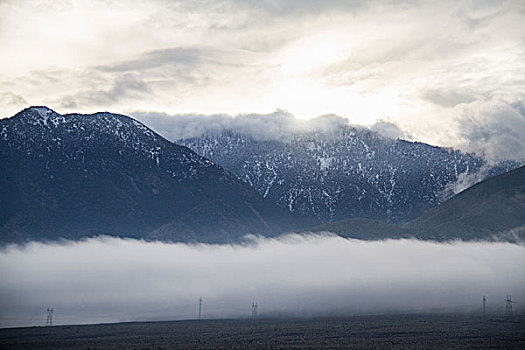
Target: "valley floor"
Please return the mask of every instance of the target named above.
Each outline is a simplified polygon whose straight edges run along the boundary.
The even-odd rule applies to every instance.
[[[127,323],[111,324],[42,327],[0,329],[0,348],[5,349],[248,349],[337,349],[342,348],[369,349],[373,348],[388,349],[453,349],[480,348],[525,349],[525,315],[517,315],[508,319],[498,316],[488,317],[484,322],[479,316],[457,315],[426,315],[392,315],[297,319],[258,319],[253,322],[249,319]]]

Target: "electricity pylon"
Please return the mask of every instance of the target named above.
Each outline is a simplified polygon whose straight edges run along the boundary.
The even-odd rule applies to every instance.
[[[52,326],[53,310],[53,308],[49,308],[48,306],[47,311],[47,315],[46,322],[45,326]]]

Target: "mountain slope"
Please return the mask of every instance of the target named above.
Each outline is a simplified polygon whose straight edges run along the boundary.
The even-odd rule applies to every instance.
[[[0,120],[0,235],[2,241],[21,241],[31,239],[77,238],[94,234],[104,234],[183,241],[233,242],[246,233],[274,234],[294,227],[297,221],[220,167],[186,148],[169,142],[140,123],[126,116],[107,113],[61,115],[45,107],[32,107],[21,112],[11,118]]]
[[[321,225],[308,229],[304,232],[315,232],[313,233],[328,232],[333,233],[345,238],[364,240],[372,240],[391,239],[408,238],[410,237],[409,232],[395,225],[380,221],[363,218],[354,218]]]
[[[415,237],[421,239],[444,241],[457,239],[466,240],[492,240],[525,241],[525,166],[507,173],[487,179],[458,194],[432,209],[426,212],[416,219],[400,227],[384,222],[362,218],[355,218],[322,225],[307,229],[301,232],[330,232],[346,238],[368,240],[406,238]]]
[[[414,233],[418,238],[445,240],[453,238],[470,239],[489,238],[495,235],[505,239],[514,239],[518,238],[525,239],[525,167],[521,167],[507,173],[485,180],[458,194],[447,201],[427,212],[405,226],[406,229]]]
[[[342,126],[331,132],[297,132],[279,140],[265,140],[232,130],[220,131],[208,131],[201,136],[177,141],[219,164],[257,190],[260,194],[278,204],[281,208],[315,217],[320,224],[356,217],[363,217],[398,223],[407,222],[440,203],[452,194],[452,188],[459,182],[469,178],[486,167],[483,160],[473,155],[416,142],[388,139],[368,129],[348,126]],[[510,164],[491,168],[486,176],[504,172],[518,165]]]

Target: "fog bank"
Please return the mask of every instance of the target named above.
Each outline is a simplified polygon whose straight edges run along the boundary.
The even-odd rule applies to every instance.
[[[252,301],[258,302],[259,316],[292,315],[359,314],[395,312],[442,311],[480,312],[482,295],[487,297],[489,311],[503,312],[505,294],[511,294],[519,303],[525,298],[525,246],[506,243],[465,242],[441,243],[410,240],[365,241],[349,240],[329,235],[290,235],[275,239],[255,238],[247,245],[188,245],[102,237],[82,241],[47,244],[42,243],[5,247],[0,252],[0,326],[31,326],[45,324],[47,306],[54,308],[54,324],[115,322],[122,321],[187,319],[197,318],[199,297],[203,297],[202,314],[204,318],[250,317]]]

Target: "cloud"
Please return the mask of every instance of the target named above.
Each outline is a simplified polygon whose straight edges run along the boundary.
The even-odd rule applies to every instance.
[[[70,86],[67,96],[60,92],[58,101],[53,99],[52,104],[76,113],[72,108],[84,110],[90,106],[97,105],[104,109],[113,109],[117,106],[135,106],[137,101],[141,101],[141,105],[161,105],[167,101],[176,104],[184,104],[190,99],[187,95],[192,95],[194,90],[211,91],[220,87],[251,83],[234,77],[238,74],[242,77],[251,76],[265,67],[257,62],[257,55],[244,50],[231,50],[198,46],[193,47],[177,47],[144,52],[123,61],[102,65],[85,67],[84,69],[57,71],[50,75],[40,71],[33,74],[39,77],[38,84],[45,86],[61,81],[66,77]]]
[[[127,60],[106,65],[92,67],[94,71],[105,73],[109,75],[134,74],[138,75],[150,83],[169,82],[168,87],[172,88],[185,84],[210,84],[217,80],[223,79],[227,71],[234,70],[243,70],[249,66],[248,59],[249,53],[241,50],[232,50],[201,46],[192,47],[175,47],[145,52]]]
[[[157,111],[171,115],[263,115],[278,108],[303,119],[331,113],[350,118],[353,123],[370,125],[386,119],[423,142],[453,147],[466,146],[455,127],[463,117],[457,113],[459,105],[481,103],[488,100],[522,101],[525,81],[522,77],[525,44],[522,27],[525,4],[520,0],[419,2],[415,1],[244,1],[234,0],[212,1],[175,1],[153,0],[137,3],[129,1],[62,2],[46,1],[11,1],[0,1],[0,46],[10,54],[0,56],[0,91],[9,91],[25,99],[0,98],[0,115],[9,116],[26,107],[25,100],[34,105],[46,105],[61,112],[93,112],[107,110],[118,113],[129,111]],[[376,128],[386,133],[396,131],[391,126],[377,124]]]
[[[2,104],[4,104],[13,105],[11,104],[20,105],[27,104],[27,101],[21,96],[14,93],[10,91],[6,91],[8,92],[4,92],[0,93],[0,100]]]
[[[190,114],[173,115],[159,112],[130,111],[130,115],[173,142],[183,139],[200,137],[208,133],[231,131],[252,137],[258,140],[270,140],[279,141],[286,140],[298,132],[316,132],[335,135],[345,127],[368,128],[386,138],[415,140],[419,135],[417,129],[412,129],[410,125],[402,127],[397,122],[390,120],[379,120],[369,127],[350,124],[349,119],[334,115],[325,115],[307,120],[299,119],[289,112],[281,110],[268,114],[241,114],[233,116],[228,114],[216,114],[212,115]],[[451,112],[450,123],[440,127],[440,123],[435,124],[436,130],[426,131],[437,136],[438,144],[455,148],[465,152],[475,153],[492,163],[510,160],[525,163],[525,123],[524,104],[520,101],[510,103],[503,100],[492,99],[482,102],[460,103]],[[484,171],[464,177],[460,176],[460,180],[451,191],[456,193],[486,177]],[[442,138],[440,143],[440,133]]]
[[[111,105],[116,103],[138,98],[145,98],[152,92],[147,83],[140,79],[137,74],[129,73],[124,73],[116,76],[103,86],[98,85],[94,85],[89,88],[81,90],[71,95],[68,95],[62,98],[59,104],[61,108],[75,108],[79,106],[88,106],[94,103],[102,105]],[[109,88],[105,87],[109,84]]]
[[[134,59],[109,65],[99,67],[101,71],[117,72],[134,71],[139,70],[141,71],[158,67],[170,64],[172,65],[193,66],[198,65],[201,60],[202,50],[187,48],[171,48],[169,49],[157,50],[144,53],[138,57]]]
[[[207,318],[226,317],[245,317],[249,315],[251,302],[257,301],[261,317],[276,314],[302,315],[350,314],[427,311],[480,311],[481,296],[487,295],[489,310],[500,312],[505,294],[512,294],[518,301],[524,297],[525,281],[522,272],[525,267],[525,250],[523,246],[506,243],[458,242],[448,244],[408,240],[366,241],[349,240],[329,235],[290,235],[275,239],[255,239],[247,245],[197,245],[173,244],[104,237],[58,244],[31,243],[23,247],[4,247],[0,254],[0,270],[2,277],[0,284],[0,326],[42,325],[45,320],[45,311],[48,306],[55,308],[55,324],[196,318],[198,297],[203,297],[203,316]]]
[[[218,132],[231,131],[252,137],[258,140],[283,140],[298,132],[316,131],[326,133],[337,133],[341,128],[349,126],[348,119],[334,115],[326,115],[308,120],[301,120],[288,112],[281,109],[269,114],[241,114],[234,116],[226,114],[206,115],[191,114],[183,115],[171,115],[164,113],[135,111],[129,113],[135,118],[143,122],[157,132],[172,141],[189,138],[199,137],[209,132]]]
[[[453,107],[461,103],[469,103],[475,100],[473,96],[452,90],[447,91],[434,89],[429,89],[422,91],[422,97],[427,100],[435,104],[445,107]]]
[[[371,130],[378,133],[383,136],[388,138],[395,139],[409,139],[412,137],[404,131],[396,124],[389,121],[379,120],[371,126]]]
[[[27,101],[20,95],[14,93],[10,91],[6,91],[4,92],[0,92],[0,105],[18,108],[18,106],[25,105],[27,105]],[[8,117],[8,115],[2,115],[1,117]]]
[[[490,170],[490,166],[485,166],[473,173],[471,171],[470,173],[468,168],[463,172],[458,174],[456,181],[448,183],[443,190],[441,194],[442,200],[448,199],[454,195],[459,193],[476,184],[487,178],[491,177]]]
[[[484,156],[490,161],[513,160],[520,162],[525,162],[525,122],[525,115],[522,100],[512,103],[502,100],[493,99],[488,101],[477,101],[466,104],[461,104],[456,107],[456,111],[458,115],[457,126],[461,139],[460,144],[462,149],[470,152],[474,152]]]
[[[183,73],[183,70],[189,70],[198,69],[204,65],[242,66],[243,64],[239,63],[235,63],[235,58],[239,59],[238,55],[243,53],[241,50],[231,50],[209,47],[199,46],[201,47],[176,47],[145,52],[134,58],[124,61],[104,66],[97,67],[100,71],[111,72],[147,71],[157,68],[167,66],[178,67],[174,73]]]

